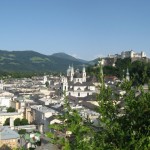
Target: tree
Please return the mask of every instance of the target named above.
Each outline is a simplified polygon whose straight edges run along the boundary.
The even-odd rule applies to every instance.
[[[49,87],[49,83],[50,82],[46,81],[45,84],[47,88]]]
[[[66,131],[70,131],[71,134],[69,138],[65,136],[61,136],[58,134],[48,133],[48,136],[52,138],[53,143],[59,143],[66,150],[77,149],[88,150],[92,149],[99,150],[127,150],[131,149],[136,150],[149,150],[150,148],[150,90],[146,93],[140,86],[136,87],[138,86],[133,87],[132,81],[124,80],[119,87],[126,93],[120,97],[114,90],[109,87],[106,87],[104,83],[102,66],[100,64],[99,75],[99,79],[101,83],[99,89],[100,87],[100,92],[97,96],[97,100],[99,104],[98,111],[100,115],[99,120],[100,123],[98,128],[93,127],[91,123],[90,123],[87,118],[85,122],[76,110],[72,110],[67,99],[66,99],[64,107],[65,111],[63,116],[59,116],[63,123],[59,124],[50,125],[50,128],[54,131],[58,131],[66,134]],[[139,93],[136,93],[137,89],[139,90]]]
[[[10,125],[10,118],[7,118],[5,121],[4,126]]]
[[[150,63],[145,61],[134,61],[131,66],[130,69],[131,77],[132,75],[134,85],[138,86],[142,84],[148,83],[150,79]]]
[[[21,121],[20,118],[16,118],[14,121],[14,126],[19,126]]]
[[[20,125],[28,125],[28,120],[24,118],[20,121]]]
[[[26,133],[26,129],[22,129],[18,131],[18,134],[25,134]]]
[[[62,120],[63,124],[56,124],[50,125],[50,127],[51,131],[55,131],[56,132],[50,132],[46,135],[50,138],[51,138],[51,142],[58,145],[64,149],[66,150],[75,149],[81,150],[84,149],[92,149],[90,141],[92,137],[92,133],[93,131],[91,127],[90,128],[90,124],[89,120],[83,120],[83,119],[76,110],[72,110],[69,104],[69,102],[67,99],[65,100],[64,109],[65,111],[63,116],[58,116],[58,118]],[[59,136],[58,134],[59,132]]]
[[[28,120],[24,118],[23,119],[17,118],[14,120],[14,125],[17,126],[24,125],[28,125]]]
[[[121,86],[124,91],[125,89],[126,93],[121,100],[118,95],[115,95],[111,89],[104,86],[100,86],[100,94],[98,95],[99,109],[100,115],[101,113],[100,120],[100,130],[97,132],[95,132],[94,139],[94,143],[95,147],[99,147],[98,149],[126,150],[131,149],[135,149],[146,150],[150,149],[150,134],[149,130],[150,126],[150,120],[148,119],[150,114],[150,92],[146,93],[145,93],[141,87],[140,91],[140,95],[136,97],[136,88],[131,88],[131,81],[124,81]],[[121,107],[118,103],[120,100],[125,104],[123,104],[124,110],[120,109]],[[114,95],[115,97],[115,103],[114,100]]]
[[[122,79],[123,76],[125,75],[123,71],[127,69],[128,67],[129,69],[132,64],[131,63],[131,59],[129,58],[120,59],[122,58],[118,59],[117,60],[115,63],[115,67],[116,65],[118,77]]]
[[[9,107],[8,109],[7,107],[7,112],[15,112],[15,108]]]

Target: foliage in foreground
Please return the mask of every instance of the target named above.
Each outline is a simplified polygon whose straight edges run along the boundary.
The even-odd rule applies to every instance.
[[[131,88],[132,82],[125,81],[121,85],[121,89],[127,93],[121,97],[109,88],[110,87],[106,88],[102,80],[104,79],[100,76],[101,85],[100,90],[100,94],[97,95],[97,100],[99,104],[99,109],[97,110],[100,114],[99,123],[100,121],[99,128],[95,128],[90,122],[88,118],[84,119],[81,117],[77,111],[70,108],[68,100],[66,99],[64,107],[65,111],[63,116],[58,116],[58,119],[62,121],[62,124],[58,124],[50,125],[51,132],[47,134],[51,139],[51,142],[59,145],[62,149],[67,150],[94,150],[92,149],[99,150],[127,150],[131,149],[136,150],[150,150],[150,90],[146,93],[140,86]],[[141,74],[141,83],[147,82],[147,72]],[[22,124],[18,118],[15,124]],[[8,118],[5,124],[8,124],[9,119]],[[139,93],[136,93],[138,89]],[[26,122],[25,120],[22,122]]]
[[[65,111],[63,116],[58,116],[57,119],[62,120],[62,124],[54,124],[50,125],[51,132],[46,134],[48,135],[47,136],[51,138],[51,142],[54,144],[56,144],[63,149],[68,150],[72,149],[76,149],[80,150],[87,149],[92,150],[91,143],[91,139],[93,134],[93,130],[91,126],[90,126],[91,124],[88,119],[88,118],[84,120],[83,119],[76,110],[74,110],[70,108],[68,100],[66,98],[64,106],[65,110]]]
[[[100,127],[102,128],[99,132],[95,132],[94,140],[96,144],[94,148],[100,150],[98,149],[126,150],[132,149],[135,150],[146,150],[150,149],[150,117],[150,92],[146,93],[141,89],[140,91],[140,95],[137,96],[134,89],[129,88],[128,84],[129,85],[131,85],[131,83],[126,81],[126,83],[124,83],[123,87],[126,92],[122,99],[123,104],[117,104],[120,100],[118,96],[116,94],[115,99],[115,101],[112,100],[112,93],[111,89],[105,87],[101,88],[101,93],[98,97],[100,108],[99,106],[99,111],[101,115],[100,122],[101,120]],[[120,108],[125,108],[123,109]]]
[[[90,121],[84,121],[80,116],[78,112],[71,109],[67,100],[64,107],[67,110],[63,116],[60,116],[63,122],[62,124],[56,124],[49,127],[54,131],[58,131],[64,133],[61,137],[60,134],[49,133],[48,135],[52,138],[53,143],[60,144],[62,149],[67,150],[91,150],[130,150],[128,149],[137,150],[150,150],[150,89],[147,93],[140,87],[132,87],[131,89],[132,81],[125,81],[121,84],[120,88],[125,91],[125,94],[121,97],[109,87],[106,88],[103,82],[103,77],[101,73],[100,78],[101,83],[100,90],[100,94],[97,95],[97,99],[99,104],[99,109],[97,110],[100,114],[99,122],[100,122],[98,129],[93,127]],[[69,138],[65,135],[66,131],[71,131],[71,135]],[[138,88],[138,93],[136,92]]]

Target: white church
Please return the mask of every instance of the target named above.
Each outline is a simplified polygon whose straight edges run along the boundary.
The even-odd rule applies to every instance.
[[[80,73],[79,69],[74,70],[74,67],[73,66],[69,66],[69,68],[67,70],[67,77],[63,76],[60,77],[60,93],[59,91],[60,96],[63,96],[65,91],[66,95],[67,96],[80,97],[85,97],[89,95],[93,95],[91,94],[95,93],[95,85],[91,82],[87,82],[86,71],[85,66],[83,66],[83,68],[81,72]]]

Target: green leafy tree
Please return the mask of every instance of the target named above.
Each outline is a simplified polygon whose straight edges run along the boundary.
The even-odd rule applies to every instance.
[[[7,118],[5,121],[4,126],[10,125],[10,118]]]
[[[65,150],[76,149],[80,150],[87,149],[92,149],[92,144],[90,143],[92,136],[93,129],[90,127],[91,122],[90,124],[89,120],[83,120],[82,118],[76,110],[72,110],[67,99],[66,98],[64,106],[65,112],[63,116],[59,116],[58,118],[62,120],[63,124],[56,124],[50,125],[50,127],[51,131],[56,131],[53,133],[54,132],[49,132],[47,135],[51,138],[51,142],[55,143],[53,144],[58,144],[59,146]],[[60,133],[59,135],[58,137],[58,133]],[[66,133],[70,133],[69,135]]]
[[[28,120],[24,118],[20,121],[20,125],[28,125]]]
[[[22,134],[21,135],[26,133],[26,129],[22,129],[18,131],[18,134]]]
[[[15,112],[15,108],[9,107],[7,110],[7,112]]]
[[[148,119],[150,114],[150,101],[149,103],[150,96],[150,92],[145,93],[141,87],[140,91],[140,95],[136,97],[136,88],[131,88],[132,82],[130,81],[126,81],[126,80],[122,83],[121,87],[126,93],[121,100],[119,97],[119,96],[114,94],[114,92],[108,87],[107,89],[104,85],[100,87],[100,93],[98,96],[99,107],[100,117],[100,129],[97,133],[96,131],[94,137],[95,148],[99,150],[107,149],[118,150],[125,150],[132,149],[139,150],[137,149],[144,150],[149,150],[150,148],[150,120]],[[121,105],[117,104],[120,100],[123,102],[123,110],[121,109]]]
[[[109,87],[106,87],[104,83],[102,66],[100,65],[98,72],[99,80],[101,83],[99,88],[101,92],[97,96],[97,98],[99,105],[98,111],[100,114],[99,120],[100,124],[97,128],[93,127],[88,118],[84,121],[76,110],[72,110],[67,99],[66,100],[64,106],[65,111],[63,116],[58,117],[62,120],[62,124],[56,124],[50,125],[51,130],[56,132],[47,133],[53,143],[61,145],[62,149],[69,150],[75,149],[80,150],[80,149],[85,150],[94,150],[92,149],[99,150],[131,150],[129,149],[136,150],[149,150],[150,148],[150,91],[146,92],[141,88],[143,86],[133,87],[132,88],[133,82],[131,81],[124,80],[119,87],[121,90],[125,91],[125,94],[121,96],[115,92],[116,89],[114,90]],[[70,131],[70,136],[68,137],[65,135],[66,131]],[[146,70],[143,76],[147,77]],[[138,88],[139,93],[136,92]],[[57,134],[61,132],[63,134]]]
[[[117,60],[115,64],[116,67],[118,71],[117,75],[118,73],[118,77],[122,79],[123,76],[125,76],[125,72],[124,71],[128,68],[130,68],[131,64],[131,59],[129,58],[126,58],[122,59],[117,59]]]
[[[19,126],[21,121],[20,118],[16,118],[14,121],[14,126]]]
[[[23,119],[17,118],[14,120],[14,125],[17,126],[24,125],[28,125],[28,120],[24,118]]]
[[[49,83],[48,80],[45,84],[47,88],[49,87]]]
[[[136,61],[134,62],[133,62],[130,69],[131,75],[133,77],[133,81],[134,85],[138,86],[139,85],[144,84],[149,82],[150,78],[150,63],[149,63],[142,61]]]

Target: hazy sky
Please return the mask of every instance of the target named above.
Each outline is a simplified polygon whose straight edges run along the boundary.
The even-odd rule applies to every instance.
[[[7,50],[34,50],[41,53],[50,55],[50,54],[58,52],[64,52],[80,58],[90,60],[98,56],[106,56],[109,54],[121,53],[121,51],[130,50],[132,49],[138,52],[145,51],[148,56],[150,56],[150,0],[0,0],[0,49]]]

